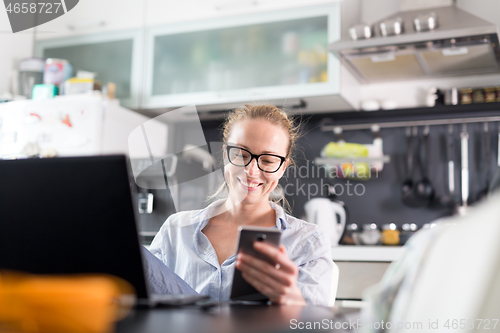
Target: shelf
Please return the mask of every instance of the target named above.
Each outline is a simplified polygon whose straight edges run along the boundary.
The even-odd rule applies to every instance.
[[[332,257],[334,261],[363,261],[386,262],[391,262],[397,260],[403,252],[402,246],[371,246],[339,245],[341,246],[332,247]]]
[[[382,157],[367,157],[333,158],[315,158],[314,162],[318,165],[334,165],[346,163],[374,163],[378,162],[389,163],[390,161],[390,157],[389,155],[385,155]]]
[[[315,115],[309,120],[320,120],[322,130],[329,131],[338,126],[344,130],[353,129],[368,129],[374,124],[378,124],[382,129],[391,123],[395,125],[406,126],[405,124],[395,124],[400,122],[418,122],[443,121],[446,123],[460,122],[465,118],[477,118],[479,122],[484,121],[479,118],[491,118],[491,121],[497,121],[497,119],[492,119],[500,116],[500,102],[488,103],[461,105],[447,105],[431,107],[410,108],[402,109],[371,111],[360,111],[338,112],[327,114]],[[410,126],[422,126],[416,123],[412,123]]]

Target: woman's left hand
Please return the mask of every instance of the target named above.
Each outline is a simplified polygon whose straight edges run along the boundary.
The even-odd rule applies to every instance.
[[[236,260],[236,266],[242,273],[243,278],[262,294],[266,295],[273,304],[288,304],[304,305],[306,304],[301,292],[297,285],[297,282],[299,270],[296,264],[288,258],[285,248],[282,244],[278,249],[262,242],[254,242],[254,249],[271,259],[276,264],[273,265],[268,262],[244,253],[238,253]]]

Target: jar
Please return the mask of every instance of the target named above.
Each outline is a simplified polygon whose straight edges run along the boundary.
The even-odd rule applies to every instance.
[[[497,92],[495,87],[487,87],[484,89],[485,101],[487,103],[495,102],[497,98]]]
[[[391,224],[387,224],[383,225],[383,230],[381,236],[382,243],[385,245],[399,245],[400,239],[400,232],[397,228],[395,223],[389,223]]]
[[[353,236],[354,243],[358,245],[376,245],[380,243],[380,240],[381,234],[376,224],[374,223],[370,223],[372,224],[364,224],[363,227],[363,231],[359,233],[354,233]]]
[[[408,240],[410,237],[414,235],[418,228],[416,224],[414,223],[406,223],[402,225],[402,231],[400,235],[400,245],[404,245]]]
[[[355,244],[353,238],[353,233],[357,233],[358,231],[358,225],[355,223],[351,223],[347,225],[343,236],[341,240],[341,243],[345,245],[353,245]]]
[[[460,89],[459,94],[460,105],[461,104],[471,104],[472,102],[472,89],[470,88],[463,88],[465,89]]]
[[[478,89],[474,89],[472,93],[472,102],[475,103],[484,103],[485,101],[484,93],[484,89],[480,88],[476,88]]]

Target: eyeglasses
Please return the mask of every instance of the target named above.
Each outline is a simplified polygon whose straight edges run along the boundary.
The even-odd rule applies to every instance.
[[[272,154],[264,154],[256,155],[245,149],[235,146],[226,146],[228,157],[230,163],[236,166],[244,167],[249,165],[254,158],[256,159],[258,168],[263,171],[268,173],[272,173],[277,172],[284,162],[285,162],[286,158],[284,157]]]

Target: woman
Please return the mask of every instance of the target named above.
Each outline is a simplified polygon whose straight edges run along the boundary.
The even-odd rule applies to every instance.
[[[229,115],[223,127],[225,185],[229,198],[217,201],[202,210],[177,213],[169,217],[151,244],[150,251],[199,293],[210,295],[212,299],[222,301],[229,300],[234,267],[242,271],[242,277],[276,304],[304,304],[308,303],[327,305],[329,300],[333,266],[330,243],[326,236],[314,225],[285,214],[282,207],[269,201],[270,194],[277,185],[287,166],[292,163],[292,152],[297,135],[297,128],[285,113],[272,105],[246,106]],[[275,265],[241,253],[236,256],[237,228],[242,225],[278,228],[282,231],[280,250],[258,241],[254,245],[256,250],[273,259]]]

